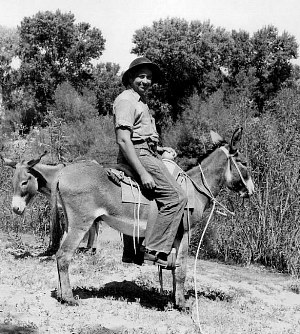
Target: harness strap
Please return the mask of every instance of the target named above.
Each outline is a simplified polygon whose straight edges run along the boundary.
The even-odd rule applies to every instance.
[[[237,153],[231,154],[230,154],[228,150],[224,147],[223,146],[221,147],[220,148],[233,163],[236,168],[241,179],[243,183],[247,190],[248,188],[247,184],[246,182],[240,170],[240,169],[235,160],[234,157],[236,154]],[[229,160],[228,161],[229,163]]]

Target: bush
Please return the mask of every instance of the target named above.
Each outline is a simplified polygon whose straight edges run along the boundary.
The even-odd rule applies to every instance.
[[[216,215],[212,227],[214,231],[214,239],[209,245],[210,249],[206,251],[210,256],[217,257],[223,260],[245,263],[256,262],[298,275],[300,271],[299,253],[300,249],[300,238],[299,220],[300,216],[298,183],[299,175],[299,131],[300,117],[299,113],[300,103],[299,95],[294,91],[286,90],[281,92],[273,101],[268,112],[259,118],[250,118],[247,122],[247,129],[244,140],[243,151],[247,153],[252,170],[252,174],[257,192],[247,204],[241,207],[240,199],[226,191],[220,196],[222,202],[230,209],[234,209],[236,218],[228,217],[226,218]],[[195,237],[199,238],[199,230]]]
[[[67,123],[74,122],[83,122],[97,116],[97,112],[95,107],[96,101],[96,97],[92,98],[91,94],[86,93],[85,96],[79,94],[67,81],[58,86],[55,93],[54,117],[62,119]]]

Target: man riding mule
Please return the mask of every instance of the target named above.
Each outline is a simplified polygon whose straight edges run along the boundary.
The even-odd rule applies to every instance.
[[[105,222],[113,228],[127,235],[144,237],[148,218],[152,211],[155,211],[155,200],[149,205],[141,204],[138,217],[139,223],[139,230],[135,231],[136,225],[135,204],[122,202],[121,196],[122,192],[121,187],[110,180],[107,175],[108,171],[98,164],[88,161],[72,164],[62,168],[51,189],[52,201],[52,234],[61,233],[59,218],[56,214],[58,209],[58,199],[61,204],[65,217],[67,234],[60,244],[61,236],[57,235],[52,235],[54,246],[59,249],[56,256],[59,279],[57,299],[70,304],[76,304],[71,289],[68,270],[71,259],[82,238],[95,221]],[[201,169],[199,165],[186,172],[180,171],[182,175],[192,182],[194,190],[194,203],[193,208],[190,212],[189,226],[191,231],[201,219],[203,212],[219,193],[222,187],[226,187],[240,194],[241,197],[246,197],[252,194],[254,190],[254,186],[248,171],[245,157],[237,150],[237,145],[241,137],[241,128],[233,133],[230,143],[226,143],[218,134],[212,132],[212,140],[215,145],[204,158],[198,157],[201,162]],[[174,244],[176,251],[176,263],[174,279],[175,304],[179,307],[184,307],[185,302],[184,291],[188,253],[189,239],[189,231],[180,226]],[[34,176],[28,176],[21,185],[23,190],[29,180]],[[18,193],[19,187],[14,190],[14,194]],[[23,202],[27,204],[28,198],[26,197]],[[19,202],[14,199],[13,203]],[[203,191],[204,187],[208,191]]]
[[[84,235],[95,221],[105,222],[111,227],[126,235],[145,237],[148,219],[158,208],[155,201],[141,202],[141,194],[136,196],[137,203],[126,202],[122,201],[122,187],[108,177],[108,170],[92,162],[83,162],[70,165],[62,169],[56,181],[56,185],[52,192],[53,213],[57,210],[57,199],[61,203],[65,218],[67,234],[60,245],[59,243],[60,237],[54,235],[52,239],[58,241],[57,245],[58,249],[56,256],[59,281],[58,290],[58,299],[71,305],[77,304],[73,296],[69,278],[69,265],[75,251]],[[239,193],[241,197],[247,197],[253,193],[255,187],[247,170],[246,160],[238,150],[236,146],[240,139],[242,130],[238,129],[233,135],[230,144],[226,143],[218,134],[212,132],[212,139],[215,144],[213,148],[201,162],[201,169],[199,165],[185,173],[178,167],[181,175],[191,182],[194,190],[194,198],[192,210],[190,210],[189,225],[191,229],[199,222],[204,210],[224,186]],[[181,223],[176,233],[173,245],[175,250],[176,264],[174,271],[175,302],[178,307],[185,307],[184,288],[188,253],[189,231]],[[55,226],[59,225],[58,216],[53,214],[53,231],[60,231]]]
[[[176,154],[172,148],[158,146],[159,139],[154,120],[147,105],[146,94],[152,83],[158,81],[160,74],[158,66],[145,57],[139,57],[131,63],[128,70],[123,74],[122,81],[126,89],[116,99],[113,106],[113,110],[117,144],[119,145],[118,163],[124,165],[128,165],[146,193],[156,201],[158,212],[157,217],[153,223],[152,228],[147,230],[145,241],[145,252],[144,259],[152,261],[162,266],[167,267],[168,263],[167,258],[171,251],[173,243],[187,203],[187,198],[181,187],[170,173],[162,161],[159,155],[168,152],[175,156]]]

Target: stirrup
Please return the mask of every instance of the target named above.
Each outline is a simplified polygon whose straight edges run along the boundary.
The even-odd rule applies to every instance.
[[[167,268],[168,266],[168,261],[160,258],[158,256],[160,252],[153,251],[149,251],[147,249],[144,255],[144,262],[158,265],[163,268]]]

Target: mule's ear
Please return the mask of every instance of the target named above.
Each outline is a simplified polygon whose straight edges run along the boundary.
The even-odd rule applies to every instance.
[[[233,134],[231,140],[230,145],[230,149],[233,151],[237,149],[237,147],[236,147],[239,141],[241,140],[243,128],[241,127],[237,129],[236,129]]]
[[[217,133],[211,130],[210,133],[210,134],[213,144],[219,144],[217,143],[221,142],[225,140]]]
[[[0,155],[0,156],[3,161],[4,166],[8,166],[14,168],[15,168],[15,167],[17,163],[18,162],[13,161],[13,160],[2,157],[2,155]]]
[[[36,164],[40,162],[41,158],[47,154],[47,151],[45,151],[39,158],[31,160],[28,162],[27,163],[28,167],[32,167],[31,168],[35,166]]]

